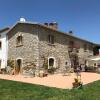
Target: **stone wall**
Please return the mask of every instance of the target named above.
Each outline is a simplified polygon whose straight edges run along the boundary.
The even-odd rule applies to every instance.
[[[9,60],[12,59],[16,61],[18,59],[22,59],[23,61],[22,67],[25,67],[27,62],[28,63],[34,62],[37,67],[39,62],[39,61],[38,57],[39,59],[38,41],[39,43],[38,39],[38,35],[36,27],[38,26],[23,24],[17,24],[16,27],[11,30],[8,34],[8,58]],[[23,42],[21,46],[17,46],[16,44],[16,40],[19,35],[22,35],[23,37]]]
[[[84,64],[85,62],[86,59],[87,61],[88,56],[93,55],[93,51],[91,50],[89,50],[91,43],[86,42],[66,35],[58,32],[47,29],[45,29],[41,27],[39,27],[39,41],[40,39],[39,45],[40,59],[39,57],[40,65],[41,66],[43,65],[43,61],[42,57],[44,56],[47,60],[50,56],[51,57],[55,58],[56,67],[60,70],[58,71],[63,71],[66,65],[64,64],[67,62],[68,62],[68,66],[71,67],[70,64],[71,66],[71,61],[70,61],[68,49],[69,45],[69,41],[74,41],[74,43],[80,45],[79,52],[80,53],[77,53],[79,57],[79,60],[80,64]],[[54,44],[50,44],[48,41],[48,35],[50,35],[50,34],[54,36]],[[87,50],[85,53],[84,50],[84,44],[87,44],[88,48],[87,46]]]
[[[79,53],[77,53],[79,57],[79,59],[81,63],[85,63],[85,60],[89,57],[87,56],[93,55],[93,51],[91,50],[89,50],[90,45],[92,45],[92,44],[81,40],[68,35],[66,35],[62,33],[55,31],[52,30],[48,28],[45,28],[39,25],[21,24],[16,25],[16,27],[11,30],[8,34],[8,59],[12,59],[17,60],[18,58],[22,58],[23,60],[23,66],[26,66],[25,62],[30,62],[34,61],[35,65],[41,68],[42,66],[43,68],[44,61],[44,57],[47,61],[47,65],[48,64],[48,60],[49,58],[53,58],[55,61],[55,65],[54,67],[58,69],[59,72],[63,71],[66,65],[64,64],[67,62],[68,62],[68,66],[71,67],[71,63],[70,61],[68,49],[69,47],[69,41],[74,41],[75,44],[79,44],[80,46]],[[16,39],[19,34],[20,36],[20,33],[23,37],[23,45],[18,47],[16,45]],[[54,37],[54,44],[50,44],[48,41],[48,35],[53,35]],[[87,44],[88,46],[87,52],[84,52],[84,44]]]
[[[60,34],[53,31],[47,29],[47,30],[40,27],[39,28],[39,38],[40,42],[39,44],[39,48],[40,52],[39,50],[40,54],[40,66],[42,66],[43,62],[43,58],[42,60],[43,55],[46,59],[49,59],[51,56],[51,58],[55,58],[55,67],[60,69],[60,72],[65,66],[65,62],[69,62],[68,48],[67,50],[68,46],[68,37],[65,35]],[[51,35],[49,34],[54,35],[54,44],[52,44],[48,43],[48,35]]]

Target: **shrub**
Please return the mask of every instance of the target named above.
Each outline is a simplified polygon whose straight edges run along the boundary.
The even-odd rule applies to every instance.
[[[14,60],[8,60],[7,62],[7,66],[11,66],[9,67],[13,68],[15,67],[15,63]]]
[[[48,73],[53,74],[54,74],[54,73],[56,70],[56,68],[51,67],[53,68],[48,69]]]
[[[44,61],[43,64],[43,68],[47,70],[48,68],[48,60],[44,57],[43,56]]]
[[[87,69],[87,71],[92,72],[96,71],[95,70],[93,66],[88,66]]]

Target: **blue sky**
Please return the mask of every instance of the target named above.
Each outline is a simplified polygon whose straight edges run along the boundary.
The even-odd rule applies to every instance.
[[[100,0],[0,0],[0,29],[6,27],[6,26],[10,26],[16,23],[16,21],[18,21],[20,17],[24,17],[27,21],[40,22],[38,23],[50,22],[54,21],[58,22],[59,26],[59,30],[66,32],[67,32],[70,30],[72,30],[76,36],[86,39],[90,41],[95,42],[100,44]]]

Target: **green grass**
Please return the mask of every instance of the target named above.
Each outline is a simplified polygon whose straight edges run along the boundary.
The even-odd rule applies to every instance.
[[[18,82],[13,81],[3,80],[0,79],[0,100],[100,100],[100,81],[97,81],[87,85],[82,88],[84,89],[78,89],[66,90],[68,89],[62,90],[64,89],[51,88],[43,86],[37,85],[29,84]]]

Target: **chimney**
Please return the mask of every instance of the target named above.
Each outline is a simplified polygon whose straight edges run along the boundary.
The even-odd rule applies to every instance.
[[[68,33],[72,35],[73,35],[73,31],[71,29]]]
[[[58,29],[58,23],[56,22],[51,22],[53,23],[49,23],[49,27],[56,30]]]
[[[20,18],[20,22],[26,22],[25,18]]]
[[[45,27],[46,26],[50,25],[48,23],[44,23]]]

